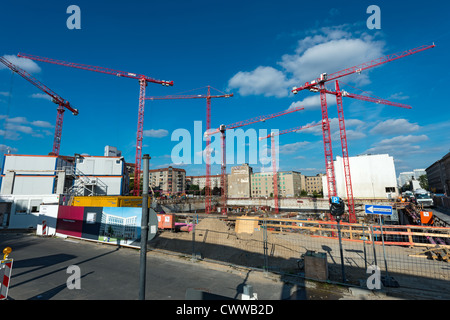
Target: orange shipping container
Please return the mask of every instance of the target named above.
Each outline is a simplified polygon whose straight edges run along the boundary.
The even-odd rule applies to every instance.
[[[175,222],[174,215],[172,214],[157,214],[158,220],[158,228],[161,229],[174,229],[175,227]]]

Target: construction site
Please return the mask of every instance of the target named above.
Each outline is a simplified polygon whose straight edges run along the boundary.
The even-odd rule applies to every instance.
[[[204,94],[186,95],[146,96],[147,84],[174,86],[174,81],[158,80],[144,75],[19,53],[18,57],[40,62],[137,80],[139,85],[138,114],[134,163],[126,162],[122,154],[110,149],[102,156],[60,155],[64,114],[68,109],[75,117],[81,112],[29,73],[1,56],[1,63],[49,96],[58,107],[52,151],[42,155],[4,154],[0,196],[0,230],[34,229],[38,236],[71,237],[115,245],[137,247],[140,240],[140,222],[138,212],[142,206],[143,190],[149,195],[149,207],[158,217],[157,234],[149,243],[150,249],[184,256],[196,260],[207,260],[222,264],[240,266],[327,282],[345,284],[367,288],[368,268],[376,266],[381,272],[383,286],[387,288],[436,291],[444,298],[449,297],[450,219],[446,213],[450,208],[447,195],[435,195],[433,209],[399,192],[396,183],[394,160],[388,155],[364,155],[350,158],[351,145],[347,141],[343,102],[346,98],[411,110],[409,105],[341,90],[343,78],[432,49],[433,44],[389,55],[332,73],[320,73],[316,79],[290,90],[295,96],[307,91],[320,95],[321,108],[314,123],[292,128],[285,128],[258,139],[270,141],[272,172],[256,172],[245,162],[227,169],[226,144],[227,131],[263,123],[303,111],[305,107],[297,107],[213,128],[211,124],[211,105],[215,99],[233,99],[233,93],[213,94],[209,85]],[[143,186],[144,179],[143,158],[144,112],[146,101],[193,99],[206,103],[205,164],[204,184],[197,195],[191,195],[187,192],[187,179],[185,170],[170,167],[160,170],[151,170],[149,186]],[[319,189],[305,193],[307,177],[296,171],[283,172],[279,170],[276,137],[320,127],[323,140],[325,173],[312,178]],[[340,143],[339,156],[333,151],[327,98],[331,95],[336,97]],[[211,171],[211,138],[220,134],[221,150],[213,150],[221,155],[220,175],[214,176]],[[333,204],[339,205],[341,200],[342,213],[334,214]],[[201,184],[192,181],[201,177],[190,177],[191,184]]]

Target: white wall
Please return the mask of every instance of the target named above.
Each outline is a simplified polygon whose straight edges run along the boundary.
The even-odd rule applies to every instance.
[[[44,227],[43,223],[45,220],[46,232],[46,236],[52,236],[56,235],[56,230],[58,213],[59,205],[42,205],[40,208],[40,213],[37,220],[36,233],[38,235],[43,235]]]
[[[9,170],[19,170],[16,174],[38,174],[36,171],[49,170],[56,170],[56,156],[50,156],[16,155],[5,155],[5,162],[4,166],[3,173],[5,173]],[[55,172],[40,172],[39,174],[49,174],[53,175]],[[22,170],[30,170],[28,171],[20,171]]]
[[[111,157],[93,157],[85,156],[85,157],[77,159],[76,164],[76,168],[81,171],[84,175],[88,176],[92,175],[96,176],[107,175],[119,175],[119,176],[123,174],[123,161],[121,158]]]
[[[53,193],[55,178],[55,172],[57,164],[57,158],[53,156],[14,155],[6,155],[3,173],[6,174],[10,171],[14,171],[15,175],[14,180],[7,181],[6,177],[2,178],[1,194],[9,194],[11,183],[13,184],[12,194],[20,195],[35,194],[33,195],[45,194],[49,194]]]
[[[49,177],[39,176],[20,176],[16,175],[14,181],[13,195],[30,195],[49,194],[53,193],[55,178],[54,176]]]
[[[42,204],[59,204],[59,195],[49,195],[0,195],[0,202],[8,202],[12,203],[11,210],[9,217],[9,224],[8,228],[13,229],[36,228],[38,222]],[[8,219],[8,217],[3,217],[4,225]],[[20,212],[23,207],[24,212]]]
[[[397,181],[393,157],[386,155],[372,155],[353,157],[349,157],[350,171],[354,198],[365,199],[378,199],[395,198],[398,194]],[[338,196],[344,199],[347,198],[347,193],[345,183],[344,169],[342,157],[336,157],[336,162],[334,160],[336,181],[336,185]],[[328,197],[327,179],[325,175],[322,180],[325,197]],[[386,192],[386,187],[395,188],[395,192],[390,193]]]

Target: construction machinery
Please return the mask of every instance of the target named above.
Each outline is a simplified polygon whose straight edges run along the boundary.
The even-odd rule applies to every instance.
[[[137,129],[136,146],[135,163],[134,196],[140,196],[140,181],[142,157],[143,135],[144,114],[145,104],[145,94],[147,83],[153,83],[160,84],[164,86],[173,86],[173,81],[159,80],[140,74],[120,71],[108,68],[69,62],[31,55],[23,53],[19,53],[18,56],[32,60],[70,67],[85,70],[127,78],[139,80],[140,89]]]
[[[222,213],[224,216],[227,212],[226,206],[227,204],[227,194],[226,171],[226,138],[225,133],[226,131],[246,126],[260,122],[264,122],[267,120],[275,118],[296,112],[304,110],[304,107],[298,107],[294,108],[291,108],[287,110],[273,114],[260,116],[246,120],[237,122],[229,125],[222,125],[217,129],[213,131],[205,132],[205,136],[210,136],[217,133],[221,132],[222,165],[221,163],[221,177],[222,199]]]
[[[211,95],[211,86],[207,86],[207,94],[187,95],[172,95],[156,97],[146,97],[145,100],[161,100],[184,99],[206,99],[206,133],[211,129],[211,99],[218,98],[228,98],[233,97],[233,93],[228,94],[221,92],[221,95]],[[210,137],[208,134],[206,137],[206,176],[205,199],[205,214],[211,214],[211,182],[210,178],[211,172],[211,161],[210,163],[211,155],[210,144],[211,142]],[[220,91],[214,88],[213,89],[220,92]]]
[[[79,114],[78,109],[73,108],[68,101],[64,99],[34,77],[26,71],[10,62],[5,57],[0,57],[0,62],[10,69],[13,73],[14,72],[18,74],[49,96],[52,98],[52,102],[58,105],[53,146],[51,154],[58,156],[60,151],[61,140],[63,123],[64,115],[65,110],[67,109],[72,112],[75,116]]]
[[[328,110],[325,83],[337,80],[343,77],[354,74],[358,74],[369,69],[424,51],[435,47],[434,43],[433,45],[423,46],[413,49],[389,55],[349,68],[331,74],[323,73],[316,79],[310,82],[306,82],[302,87],[293,87],[292,92],[296,94],[301,91],[306,90],[320,93],[322,120],[322,127],[327,181],[328,195],[330,198],[337,195],[336,186],[332,147],[330,124],[328,116]],[[347,139],[345,133],[345,124],[342,100],[342,93],[339,88],[339,84],[337,82],[336,95],[338,112],[341,138],[341,143],[343,151],[344,165],[344,170],[347,192],[351,192],[351,181],[348,154],[348,148]],[[350,212],[350,222],[356,222],[356,218],[354,212]],[[353,194],[348,194],[349,199]]]

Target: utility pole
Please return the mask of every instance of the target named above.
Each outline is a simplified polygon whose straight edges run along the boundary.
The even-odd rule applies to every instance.
[[[147,246],[149,226],[149,216],[148,199],[149,177],[149,163],[150,157],[147,153],[143,157],[143,183],[142,206],[141,233],[140,265],[140,279],[139,300],[145,300],[146,273]]]

